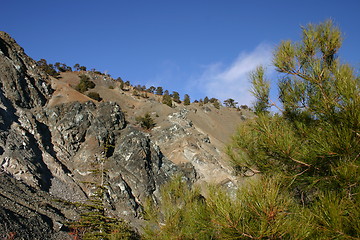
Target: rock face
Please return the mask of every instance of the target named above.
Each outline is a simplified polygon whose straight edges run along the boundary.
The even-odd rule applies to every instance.
[[[223,136],[228,129],[221,126],[234,125],[232,118],[241,117],[235,108],[230,117],[223,115],[221,122],[215,121],[221,114],[216,115],[215,107],[178,106],[173,109],[160,103],[156,98],[144,99],[136,98],[131,94],[116,92],[110,80],[90,72],[85,73],[97,84],[103,82],[106,87],[96,87],[106,101],[98,103],[79,93],[69,86],[69,82],[53,79],[39,69],[35,61],[28,57],[20,46],[6,33],[0,31],[0,221],[0,239],[70,239],[65,222],[79,218],[79,213],[72,203],[84,202],[93,194],[94,188],[89,182],[105,186],[106,190],[106,209],[109,214],[128,220],[134,227],[138,227],[141,222],[142,205],[147,198],[158,200],[160,187],[176,174],[182,174],[189,183],[199,184],[211,182],[233,187],[237,180],[226,162],[221,149],[226,140]],[[152,111],[152,116],[157,118],[158,125],[150,132],[137,128],[134,117]],[[94,174],[94,170],[107,170],[105,176],[101,179]],[[71,85],[76,82],[78,75],[72,72],[68,73]],[[126,109],[127,119],[124,112],[120,106]],[[125,99],[133,99],[126,103]],[[119,94],[124,96],[118,99]]]
[[[124,114],[118,104],[109,102],[95,104],[91,101],[83,103],[75,102],[49,107],[47,103],[53,91],[50,84],[50,78],[38,69],[34,60],[28,57],[20,46],[6,33],[0,31],[0,178],[1,182],[0,193],[0,238],[9,239],[13,236],[20,239],[67,239],[66,229],[62,226],[66,220],[77,218],[76,211],[53,200],[64,200],[72,202],[85,201],[93,190],[83,182],[96,181],[91,171],[99,166],[99,159],[104,156],[104,148],[107,147],[105,164],[107,189],[107,208],[112,214],[123,218],[132,219],[139,215],[142,203],[146,197],[156,198],[159,187],[168,180],[171,175],[179,171],[177,167],[164,156],[148,135],[133,127],[127,126]]]

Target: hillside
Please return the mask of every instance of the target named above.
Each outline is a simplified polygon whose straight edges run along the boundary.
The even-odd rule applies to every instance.
[[[177,103],[173,108],[161,103],[161,96],[148,93],[148,98],[136,97],[131,86],[127,92],[119,88],[120,83],[107,76],[91,72],[63,72],[58,79],[51,77],[41,70],[37,65],[11,37],[4,32],[0,32],[0,78],[1,82],[0,125],[0,160],[2,184],[0,194],[0,236],[5,239],[11,234],[20,239],[65,239],[69,238],[66,222],[79,218],[79,211],[74,205],[86,201],[93,195],[95,190],[89,183],[105,184],[106,192],[104,203],[107,215],[127,220],[133,227],[138,228],[142,225],[142,205],[147,198],[158,199],[160,187],[175,175],[182,174],[190,184],[218,183],[231,187],[237,185],[238,181],[227,161],[227,157],[223,152],[224,147],[237,127],[244,119],[253,117],[250,111],[221,107],[217,110],[211,103],[200,106],[197,102],[186,106]],[[73,89],[80,81],[79,75],[85,75],[97,85],[89,91],[99,93],[102,100],[98,102]],[[155,120],[156,126],[151,130],[144,130],[136,122],[136,117],[148,113]],[[100,166],[106,170],[101,178],[94,176],[94,169],[98,170]]]
[[[95,88],[88,91],[99,93],[104,102],[114,102],[118,104],[126,116],[126,120],[130,125],[137,126],[135,118],[149,113],[155,121],[156,127],[148,132],[151,138],[160,148],[163,154],[175,164],[190,164],[191,167],[195,167],[196,173],[199,181],[212,182],[218,183],[221,182],[236,181],[231,172],[227,157],[223,150],[225,146],[230,140],[232,135],[240,123],[247,118],[252,117],[252,113],[247,110],[240,110],[233,108],[222,107],[218,110],[210,103],[200,106],[198,102],[187,106],[173,102],[175,107],[171,108],[161,102],[163,96],[147,93],[147,99],[139,96],[134,96],[134,88],[131,86],[129,91],[124,91],[120,89],[120,83],[110,77],[90,72],[62,72],[59,79],[52,79],[52,87],[56,90],[49,101],[49,106],[54,106],[75,101],[84,102],[91,100],[84,94],[78,92],[73,89],[80,81],[79,75],[86,75],[96,84]]]

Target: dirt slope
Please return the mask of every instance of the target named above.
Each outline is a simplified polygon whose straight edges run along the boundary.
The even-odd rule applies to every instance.
[[[244,119],[250,118],[254,115],[248,110],[240,110],[221,106],[218,110],[210,103],[201,106],[197,103],[192,103],[188,106],[174,103],[175,107],[171,108],[161,103],[162,96],[147,93],[148,98],[134,96],[132,87],[127,91],[119,90],[120,83],[105,75],[100,75],[90,72],[66,72],[61,74],[61,78],[57,80],[53,78],[52,87],[56,90],[49,104],[53,106],[67,102],[78,101],[82,102],[91,100],[87,96],[78,92],[73,89],[80,81],[79,75],[86,74],[96,84],[95,88],[88,91],[99,93],[103,101],[109,101],[118,103],[126,115],[127,122],[132,125],[137,126],[135,117],[150,113],[156,122],[156,126],[152,131],[148,132],[156,143],[160,146],[161,150],[166,157],[176,164],[180,165],[189,163],[195,170],[197,176],[198,182],[214,182],[218,183],[230,181],[236,183],[236,177],[234,177],[226,155],[224,152],[224,148],[231,138],[238,125],[242,123]],[[95,104],[98,101],[92,100]]]

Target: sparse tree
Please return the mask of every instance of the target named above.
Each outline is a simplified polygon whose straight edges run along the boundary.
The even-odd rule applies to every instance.
[[[140,124],[141,127],[145,129],[149,130],[156,126],[156,124],[154,120],[149,113],[146,113],[143,117],[141,116],[137,116],[135,119],[138,124]]]
[[[163,88],[161,87],[157,87],[156,90],[156,95],[163,95]]]
[[[207,104],[209,102],[209,98],[206,96],[203,101],[204,104]]]
[[[180,96],[178,92],[174,91],[173,91],[172,95],[173,101],[177,103],[181,103]]]
[[[184,97],[184,105],[190,105],[190,96],[187,94],[185,94]]]
[[[162,103],[169,106],[169,107],[173,107],[172,103],[172,99],[170,95],[166,94],[164,94],[162,99]]]
[[[87,77],[89,76],[83,75],[78,76],[80,77],[80,83],[75,87],[75,91],[76,90],[82,93],[83,93],[87,91],[89,90],[87,89],[91,89],[95,87],[96,86],[94,82],[89,79],[91,78]]]
[[[47,74],[53,77],[57,78],[59,77],[59,73],[57,73],[56,69],[55,71],[55,67],[51,64],[48,64],[46,60],[44,59],[39,59],[41,60],[37,61],[37,64],[41,70],[45,72]]]
[[[115,147],[105,142],[104,153],[95,163],[95,169],[91,169],[90,171],[94,181],[83,183],[89,185],[89,189],[94,189],[89,199],[86,203],[75,203],[75,205],[83,210],[79,220],[69,223],[70,231],[71,229],[75,240],[76,239],[85,239],[89,240],[94,239],[133,239],[138,236],[129,226],[129,225],[122,220],[109,216],[109,215],[105,208],[107,185],[106,178],[107,172],[105,168],[105,164],[110,151]]]
[[[216,101],[215,101],[212,103],[213,105],[216,109],[220,109],[221,104],[220,103],[217,99]]]
[[[73,67],[76,71],[80,71],[80,64],[76,63]]]
[[[147,90],[147,92],[152,93],[154,93],[156,89],[154,86],[150,86]]]
[[[86,95],[89,97],[95,100],[100,102],[102,99],[99,94],[100,93],[94,92],[90,92]]]
[[[81,71],[86,71],[88,69],[84,66],[80,66],[79,69]]]
[[[239,103],[234,100],[235,99],[230,98],[225,100],[224,99],[224,104],[226,107],[235,108],[237,107],[235,106]]]

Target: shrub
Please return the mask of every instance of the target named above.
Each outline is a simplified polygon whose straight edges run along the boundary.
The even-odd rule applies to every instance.
[[[164,95],[163,96],[162,103],[169,106],[169,107],[173,107],[172,103],[172,99],[170,95],[166,94]]]
[[[103,100],[102,99],[98,93],[96,92],[90,92],[86,95],[89,97],[95,100],[99,101]]]
[[[58,78],[59,78],[59,74],[55,69],[54,65],[52,64],[47,64],[47,61],[44,59],[40,59],[37,63],[38,67],[47,74],[53,77]]]
[[[219,101],[215,101],[214,100],[213,105],[216,109],[220,109],[221,104],[220,103]]]
[[[87,89],[91,89],[95,87],[96,86],[94,82],[89,80],[91,79],[87,76],[85,75],[81,75],[79,76],[80,78],[80,83],[75,87],[75,91],[76,90],[82,93],[83,93],[87,91],[89,90]]]
[[[187,94],[185,94],[184,97],[184,105],[190,105],[190,96]]]
[[[151,114],[147,113],[142,117],[143,116],[137,116],[135,119],[138,124],[140,124],[141,127],[145,129],[149,130],[156,126],[156,124],[154,120],[150,115]]]

